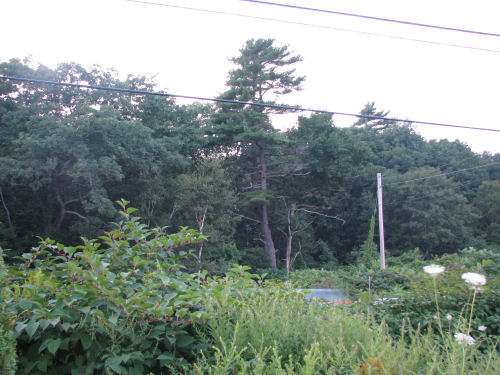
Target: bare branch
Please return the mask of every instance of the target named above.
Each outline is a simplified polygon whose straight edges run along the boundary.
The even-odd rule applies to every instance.
[[[81,219],[87,221],[85,222],[89,222],[89,220],[85,217],[78,213],[74,211],[66,210],[65,213],[67,214],[71,214],[80,218]]]
[[[305,176],[310,174],[310,172],[306,172],[308,173],[290,173],[272,174],[268,174],[267,177],[268,178],[287,177],[288,176]]]
[[[254,241],[259,241],[265,244],[265,241],[263,239],[259,238],[253,238]]]
[[[316,206],[305,204],[299,204],[298,207],[301,208],[306,208],[313,209],[318,210],[316,209],[329,210],[333,208],[330,206]]]
[[[82,199],[78,198],[74,198],[76,199],[69,200],[65,202],[64,201],[64,205],[68,205],[67,204],[79,202]]]
[[[170,220],[171,220],[176,211],[177,205],[176,201],[175,200],[172,208],[172,210],[169,216]]]
[[[298,230],[293,231],[291,232],[292,236],[303,231],[312,225],[314,221],[311,221],[309,222],[302,228]]]
[[[302,248],[300,239],[297,239],[297,241],[299,245],[299,249],[295,254],[293,258],[291,260],[290,265],[292,265],[295,261],[297,257],[301,252],[301,250]]]
[[[250,186],[246,187],[243,187],[242,190],[252,190],[252,189],[254,190],[261,189],[262,184],[255,184],[251,183]]]
[[[338,215],[334,216],[329,215],[314,211],[309,210],[302,208],[301,208],[296,209],[302,211],[315,215],[317,215],[329,218],[338,220],[342,222],[342,225],[346,223],[346,221],[340,217]]]
[[[243,218],[254,222],[261,223],[261,221],[259,220],[254,219],[241,214],[236,214],[236,216],[239,216]]]

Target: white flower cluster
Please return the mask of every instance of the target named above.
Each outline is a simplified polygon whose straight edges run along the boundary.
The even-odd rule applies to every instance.
[[[444,272],[445,271],[445,267],[439,265],[431,264],[433,265],[426,266],[424,267],[424,271],[434,277],[435,276]]]
[[[466,345],[470,346],[475,344],[475,339],[468,335],[461,333],[455,333],[455,335],[454,336],[456,341],[460,344]]]
[[[481,286],[486,284],[487,281],[485,276],[483,275],[471,272],[469,272],[462,274],[462,278],[465,282],[474,286],[475,287]]]

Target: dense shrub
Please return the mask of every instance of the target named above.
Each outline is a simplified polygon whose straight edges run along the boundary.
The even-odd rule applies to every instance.
[[[289,289],[285,284],[269,284],[254,275],[248,274],[244,268],[236,268],[225,279],[205,280],[209,288],[206,299],[206,307],[212,314],[212,319],[198,329],[206,347],[192,367],[184,369],[182,373],[219,375],[232,374],[288,374],[410,374],[414,373],[465,374],[496,374],[500,364],[498,356],[491,347],[487,354],[480,353],[475,346],[465,347],[449,337],[443,342],[437,341],[432,335],[420,333],[403,324],[399,331],[409,339],[393,340],[389,335],[385,325],[375,323],[370,317],[354,307],[327,306],[314,302],[309,303]]]
[[[200,309],[202,294],[199,279],[182,271],[179,260],[186,256],[184,252],[175,252],[174,248],[204,239],[198,233],[184,228],[177,234],[166,234],[163,228],[149,228],[131,215],[135,209],[125,207],[127,202],[121,201],[123,219],[114,230],[95,240],[85,240],[82,246],[68,247],[46,239],[30,253],[22,255],[27,262],[17,270],[10,270],[11,284],[5,290],[5,305],[8,312],[16,317],[15,334],[18,345],[20,374],[102,374],[111,372],[122,374],[167,373],[167,366],[181,365],[194,358],[197,343],[191,329],[193,322],[205,319],[208,315]]]
[[[425,330],[431,328],[436,334],[440,323],[445,332],[453,331],[461,320],[468,320],[470,316],[473,291],[460,277],[467,269],[457,269],[452,267],[434,280],[423,272],[411,276],[408,290],[395,290],[389,295],[392,300],[384,302],[376,301],[375,306],[371,306],[379,321],[384,321],[388,324],[393,335],[397,335],[400,329],[402,320],[409,319],[412,325],[420,327]],[[479,326],[487,326],[486,335],[492,338],[498,337],[500,333],[500,281],[497,277],[489,280],[487,285],[483,286],[481,292],[476,295],[472,319],[472,334],[478,336],[483,334],[478,330]],[[434,281],[436,285],[436,291],[434,287]],[[436,306],[436,294],[438,303]]]
[[[339,289],[344,285],[339,285],[339,278],[337,274],[333,271],[326,270],[320,269],[308,269],[306,270],[298,270],[290,272],[289,280],[297,286],[301,288],[320,288]]]
[[[369,269],[362,265],[358,266],[344,266],[334,271],[312,269],[308,270],[298,270],[290,273],[290,279],[297,287],[306,288],[317,288],[340,289],[353,300],[358,300],[360,297],[360,293],[374,294],[389,291],[397,285],[401,288],[407,287],[408,278],[404,275],[391,269],[382,270],[378,269]]]
[[[3,291],[4,287],[7,283],[7,271],[3,262],[2,251],[0,247],[0,367],[2,375],[13,375],[16,371],[16,344],[13,335],[13,330],[12,317],[5,311],[4,304]]]

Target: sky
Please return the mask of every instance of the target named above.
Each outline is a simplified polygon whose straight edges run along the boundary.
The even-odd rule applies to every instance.
[[[375,102],[377,108],[390,111],[390,117],[500,129],[500,120],[497,113],[500,106],[500,52],[491,52],[397,39],[339,30],[344,29],[431,41],[435,43],[454,44],[500,51],[500,38],[416,27],[309,11],[289,9],[234,0],[149,0],[155,3],[209,10],[213,13],[120,0],[2,0],[0,4],[3,32],[0,48],[0,61],[30,56],[34,62],[55,68],[58,63],[74,61],[85,66],[97,64],[104,68],[114,68],[123,76],[129,74],[155,76],[160,88],[174,94],[208,97],[214,97],[225,91],[228,73],[233,67],[229,59],[238,55],[246,40],[253,38],[275,38],[277,45],[289,45],[290,50],[304,58],[297,66],[297,73],[307,77],[302,90],[281,98],[282,103],[332,111],[358,113],[367,102]],[[275,0],[275,2],[500,34],[498,19],[500,4],[499,0],[426,0],[412,1],[390,0]],[[500,133],[413,125],[414,129],[428,139],[457,139],[468,144],[476,152],[500,152]],[[329,27],[316,27],[223,14],[225,12]],[[283,129],[296,124],[295,116],[274,119],[275,126]],[[350,126],[355,118],[334,116],[336,126]]]

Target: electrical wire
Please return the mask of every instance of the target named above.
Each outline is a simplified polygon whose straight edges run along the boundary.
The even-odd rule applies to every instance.
[[[229,104],[236,104],[284,110],[327,114],[370,119],[378,119],[397,122],[409,125],[424,125],[445,127],[483,131],[496,132],[500,133],[500,129],[476,127],[470,126],[426,121],[403,119],[393,118],[389,118],[381,116],[367,115],[336,111],[315,109],[296,106],[282,105],[266,103],[242,101],[236,100],[217,98],[211,98],[187,95],[173,94],[162,92],[158,92],[142,90],[111,87],[74,83],[61,82],[21,77],[9,76],[0,75],[0,79],[16,81],[72,87],[83,88],[98,90],[112,91],[137,95],[149,95],[167,97],[172,97],[195,100],[208,101]]]
[[[365,35],[415,42],[449,47],[476,50],[485,52],[500,53],[500,50],[476,47],[456,44],[432,41],[421,39],[411,38],[394,35],[370,32],[323,25],[300,22],[285,20],[275,18],[255,16],[244,14],[198,8],[176,5],[155,2],[142,0],[125,0],[125,1],[134,3],[167,7],[195,11],[232,16],[269,21],[302,26],[319,28]]]
[[[238,0],[240,1],[264,5],[275,6],[308,11],[325,13],[337,15],[353,17],[385,22],[395,23],[413,26],[443,30],[448,31],[467,33],[485,36],[496,37],[500,37],[500,34],[466,29],[443,26],[434,25],[414,22],[387,18],[364,15],[330,10],[306,7],[280,3],[276,3],[267,1],[251,0]]]
[[[387,186],[406,183],[411,182],[424,180],[430,178],[441,176],[445,176],[463,172],[477,169],[500,164],[500,162],[492,162],[494,163],[490,163],[479,166],[468,168],[458,170],[450,172],[432,175],[424,177],[413,179],[383,184],[383,186]]]

